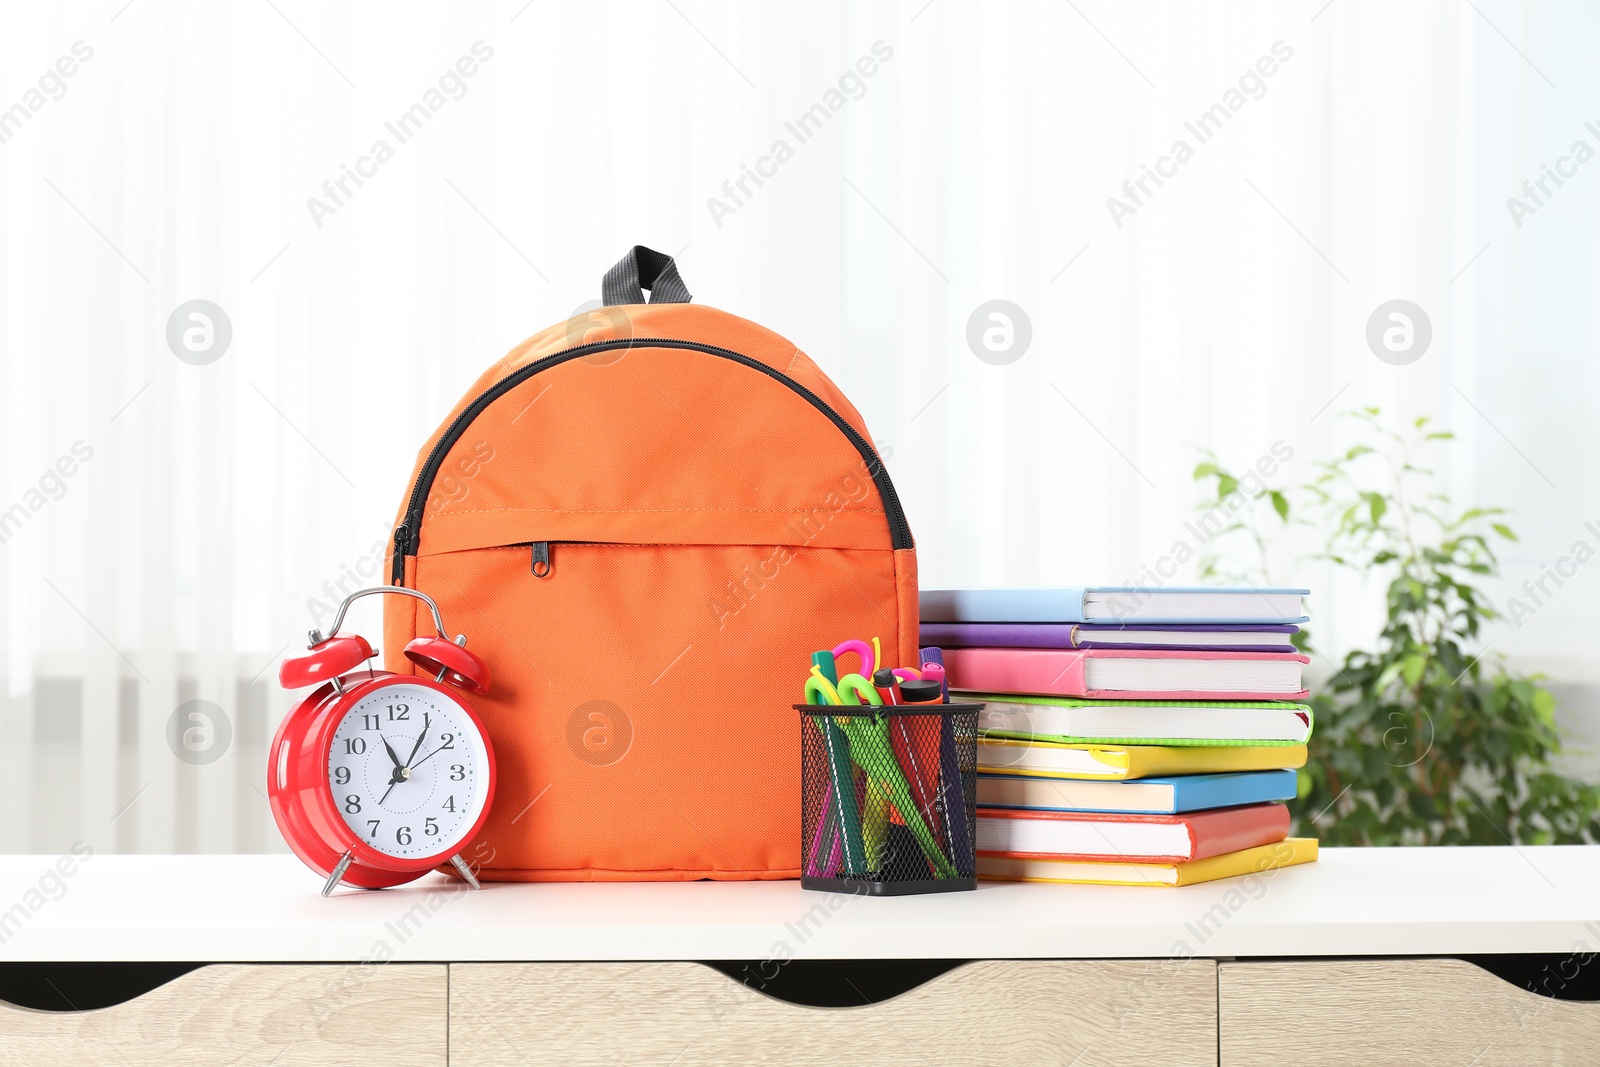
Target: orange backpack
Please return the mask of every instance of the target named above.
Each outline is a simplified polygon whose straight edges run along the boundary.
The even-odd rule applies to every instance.
[[[670,257],[636,246],[603,280],[604,308],[550,328],[519,345],[481,377],[422,449],[395,526],[390,581],[428,593],[493,671],[490,694],[472,698],[494,744],[499,776],[493,811],[472,853],[487,857],[482,877],[504,880],[796,879],[800,854],[799,700],[811,653],[851,637],[878,636],[890,666],[916,662],[917,578],[912,532],[858,413],[832,382],[792,343],[744,319],[693,303]],[[384,637],[388,670],[416,673],[400,650],[433,627],[417,600],[385,597]]]

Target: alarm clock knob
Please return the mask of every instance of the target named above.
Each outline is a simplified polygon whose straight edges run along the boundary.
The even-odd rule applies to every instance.
[[[345,673],[358,667],[376,654],[369,644],[361,635],[336,635],[314,646],[307,654],[286,659],[281,665],[279,675],[281,685],[287,689],[295,689],[335,680]]]
[[[480,695],[488,693],[490,681],[489,669],[483,660],[464,647],[466,638],[459,634],[454,643],[442,637],[416,637],[405,646],[404,655],[421,669],[441,681]]]

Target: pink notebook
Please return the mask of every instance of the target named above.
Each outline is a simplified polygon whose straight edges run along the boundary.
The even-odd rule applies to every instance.
[[[1224,651],[1130,649],[1018,649],[982,648],[946,650],[943,654],[950,688],[984,693],[1045,695],[1099,699],[1152,699],[1299,701],[1309,696],[1301,679],[1302,667],[1310,661],[1302,654]]]

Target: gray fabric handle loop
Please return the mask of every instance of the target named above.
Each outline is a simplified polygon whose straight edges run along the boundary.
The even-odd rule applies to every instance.
[[[605,274],[602,284],[602,302],[607,306],[645,303],[644,290],[650,290],[650,303],[689,303],[693,298],[678,272],[672,257],[643,246],[635,246]]]

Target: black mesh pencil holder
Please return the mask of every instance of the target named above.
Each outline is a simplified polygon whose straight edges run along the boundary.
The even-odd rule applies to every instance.
[[[802,886],[807,889],[874,895],[898,895],[975,889],[975,822],[977,718],[981,703],[885,705],[794,705],[802,717],[802,795],[801,832]]]

